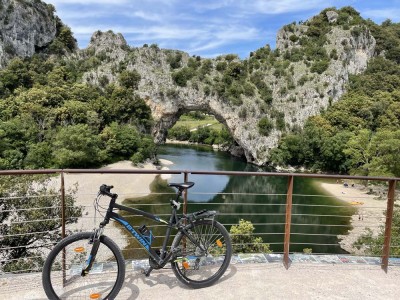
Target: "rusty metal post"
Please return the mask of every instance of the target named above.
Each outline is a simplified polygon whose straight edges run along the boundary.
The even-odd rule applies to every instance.
[[[66,214],[65,209],[66,211],[65,196],[65,187],[64,176],[64,172],[61,171],[61,215],[62,229],[61,234],[62,238],[65,238],[66,234],[66,228],[65,230],[66,220]],[[66,252],[64,248],[62,251],[62,269],[63,283],[63,287],[65,286],[66,282]]]
[[[66,234],[65,235],[66,228],[65,230],[66,220],[66,214],[65,209],[66,211],[65,194],[65,189],[64,174],[65,173],[61,172],[61,215],[62,229],[62,233],[61,231],[62,238],[64,238]]]
[[[184,198],[183,209],[183,213],[186,214],[187,214],[187,205],[188,193],[188,189],[186,189],[184,193]],[[184,182],[188,182],[188,172],[185,171],[184,174]]]
[[[294,176],[289,176],[288,179],[288,186],[286,202],[286,217],[285,226],[284,247],[284,255],[283,262],[286,269],[288,269],[290,265],[289,261],[289,257],[290,235],[291,221],[292,207],[293,185]]]
[[[382,257],[381,268],[387,273],[388,268],[388,264],[390,253],[390,245],[392,229],[392,224],[394,204],[395,192],[396,184],[396,180],[390,180],[389,182],[388,195],[386,215],[385,231],[384,240],[384,244],[383,248]]]

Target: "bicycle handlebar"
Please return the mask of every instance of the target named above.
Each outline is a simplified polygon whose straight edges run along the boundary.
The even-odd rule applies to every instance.
[[[102,195],[106,195],[110,197],[114,197],[116,195],[112,193],[109,191],[114,187],[111,185],[109,186],[105,184],[102,184],[100,187],[100,192],[98,192]]]

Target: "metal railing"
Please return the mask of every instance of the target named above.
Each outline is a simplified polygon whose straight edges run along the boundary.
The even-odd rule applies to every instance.
[[[188,198],[191,191],[184,193],[183,213],[187,213],[189,208],[195,210],[200,206],[221,206],[222,210],[219,215],[229,221],[223,222],[226,226],[237,225],[237,222],[229,222],[232,218],[249,219],[256,228],[260,226],[270,226],[272,231],[264,232],[256,232],[250,235],[261,238],[270,245],[282,248],[283,260],[284,267],[289,268],[291,247],[302,246],[306,247],[311,246],[318,247],[338,245],[325,242],[315,242],[316,237],[336,237],[338,234],[326,233],[317,231],[313,232],[303,232],[305,227],[332,228],[336,227],[344,229],[372,227],[365,224],[357,225],[346,222],[337,224],[323,223],[311,223],[309,218],[316,219],[335,218],[348,220],[355,216],[361,219],[367,209],[375,209],[371,207],[363,207],[360,215],[360,209],[354,209],[351,214],[329,213],[331,209],[348,208],[349,204],[329,205],[316,203],[308,204],[303,199],[311,199],[316,196],[325,197],[331,196],[297,194],[293,192],[296,179],[301,178],[372,181],[387,183],[387,204],[384,213],[380,216],[385,226],[384,241],[381,254],[381,265],[383,270],[387,271],[389,263],[390,249],[400,247],[400,245],[391,245],[392,224],[396,186],[398,178],[332,175],[314,174],[258,172],[240,172],[180,170],[136,170],[74,169],[54,169],[50,170],[20,170],[0,171],[0,176],[13,176],[43,174],[60,176],[60,207],[51,206],[41,207],[21,208],[20,210],[33,210],[60,209],[60,218],[29,220],[8,220],[6,224],[0,224],[0,226],[16,224],[27,224],[37,222],[60,221],[61,237],[65,237],[67,232],[66,226],[68,218],[66,214],[68,207],[66,203],[66,191],[65,176],[72,174],[151,174],[156,175],[169,174],[182,175],[184,182],[190,181],[191,176],[195,175],[206,176],[219,176],[223,175],[253,177],[282,177],[287,179],[287,186],[285,191],[278,193],[259,192],[229,193],[209,191],[199,192],[193,194],[208,196],[215,195],[222,197],[232,197],[234,201],[228,203],[222,202],[189,202]],[[240,212],[231,211],[227,208],[239,207],[244,208],[249,207],[266,208],[273,207],[278,208],[279,212]],[[14,245],[0,251],[27,247],[34,248],[50,248],[58,241],[47,241],[47,243],[26,245]],[[245,197],[249,198],[258,196],[277,199],[272,203],[262,202],[243,202],[239,199]],[[22,232],[5,236],[0,236],[0,240],[14,236],[34,236],[41,232]],[[132,238],[120,235],[116,238],[122,240],[129,244]],[[282,240],[265,241],[264,238],[274,236],[282,238]],[[124,247],[124,252],[137,251],[138,247]],[[12,201],[15,197],[11,196],[7,198],[0,198],[0,208],[2,201]],[[300,207],[306,207],[310,209],[310,213],[299,212]],[[158,209],[164,205],[168,207],[169,203],[157,204]],[[98,188],[94,185],[92,197]],[[30,259],[40,259],[39,255]],[[57,195],[51,195],[48,197],[57,197]],[[30,268],[23,271],[30,272]],[[297,241],[300,236],[303,240]],[[143,205],[154,205],[152,204],[139,204]],[[0,213],[6,212],[0,209]],[[269,220],[274,218],[274,222]],[[323,209],[323,213],[319,212]]]

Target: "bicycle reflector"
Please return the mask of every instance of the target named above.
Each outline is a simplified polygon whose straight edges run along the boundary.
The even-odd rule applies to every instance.
[[[183,267],[187,270],[189,269],[189,263],[185,261],[183,262],[182,263]]]
[[[76,247],[74,250],[75,252],[80,253],[85,251],[85,248],[83,247]]]
[[[101,296],[101,294],[99,293],[94,293],[90,295],[90,299],[99,299]]]
[[[218,239],[216,242],[217,246],[221,248],[223,246],[222,242]]]

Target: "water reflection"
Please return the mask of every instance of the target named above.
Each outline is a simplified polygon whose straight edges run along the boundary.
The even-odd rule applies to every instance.
[[[189,179],[197,184],[189,190],[188,202],[189,200],[188,212],[193,212],[203,208],[217,210],[220,214],[217,219],[225,224],[238,224],[240,219],[250,220],[255,226],[255,232],[259,234],[274,252],[283,252],[285,221],[287,182],[287,178],[283,177],[191,175]],[[338,245],[337,235],[344,234],[348,229],[350,217],[354,212],[352,207],[343,206],[343,203],[325,195],[318,187],[316,180],[305,178],[295,178],[292,214],[291,239],[290,251],[297,252],[302,252],[304,248],[312,248],[313,253],[345,253]],[[159,157],[175,162],[171,169],[194,170],[255,171],[257,168],[242,161],[234,159],[224,153],[212,151],[202,148],[166,146],[162,148]],[[158,195],[152,194],[146,197],[124,202],[140,209],[147,210],[155,214],[168,214],[170,210],[169,201],[172,195]],[[175,192],[167,186],[167,182],[157,177],[151,188],[153,192]],[[183,181],[182,175],[175,175],[168,182],[175,182]],[[154,207],[141,206],[142,203],[158,203],[166,205]],[[156,235],[163,235],[166,230],[158,227],[154,228]],[[157,239],[155,244],[161,245],[161,239]],[[133,224],[139,225],[143,223],[138,221]],[[310,197],[304,195],[318,195]],[[227,225],[228,231],[231,225]]]

